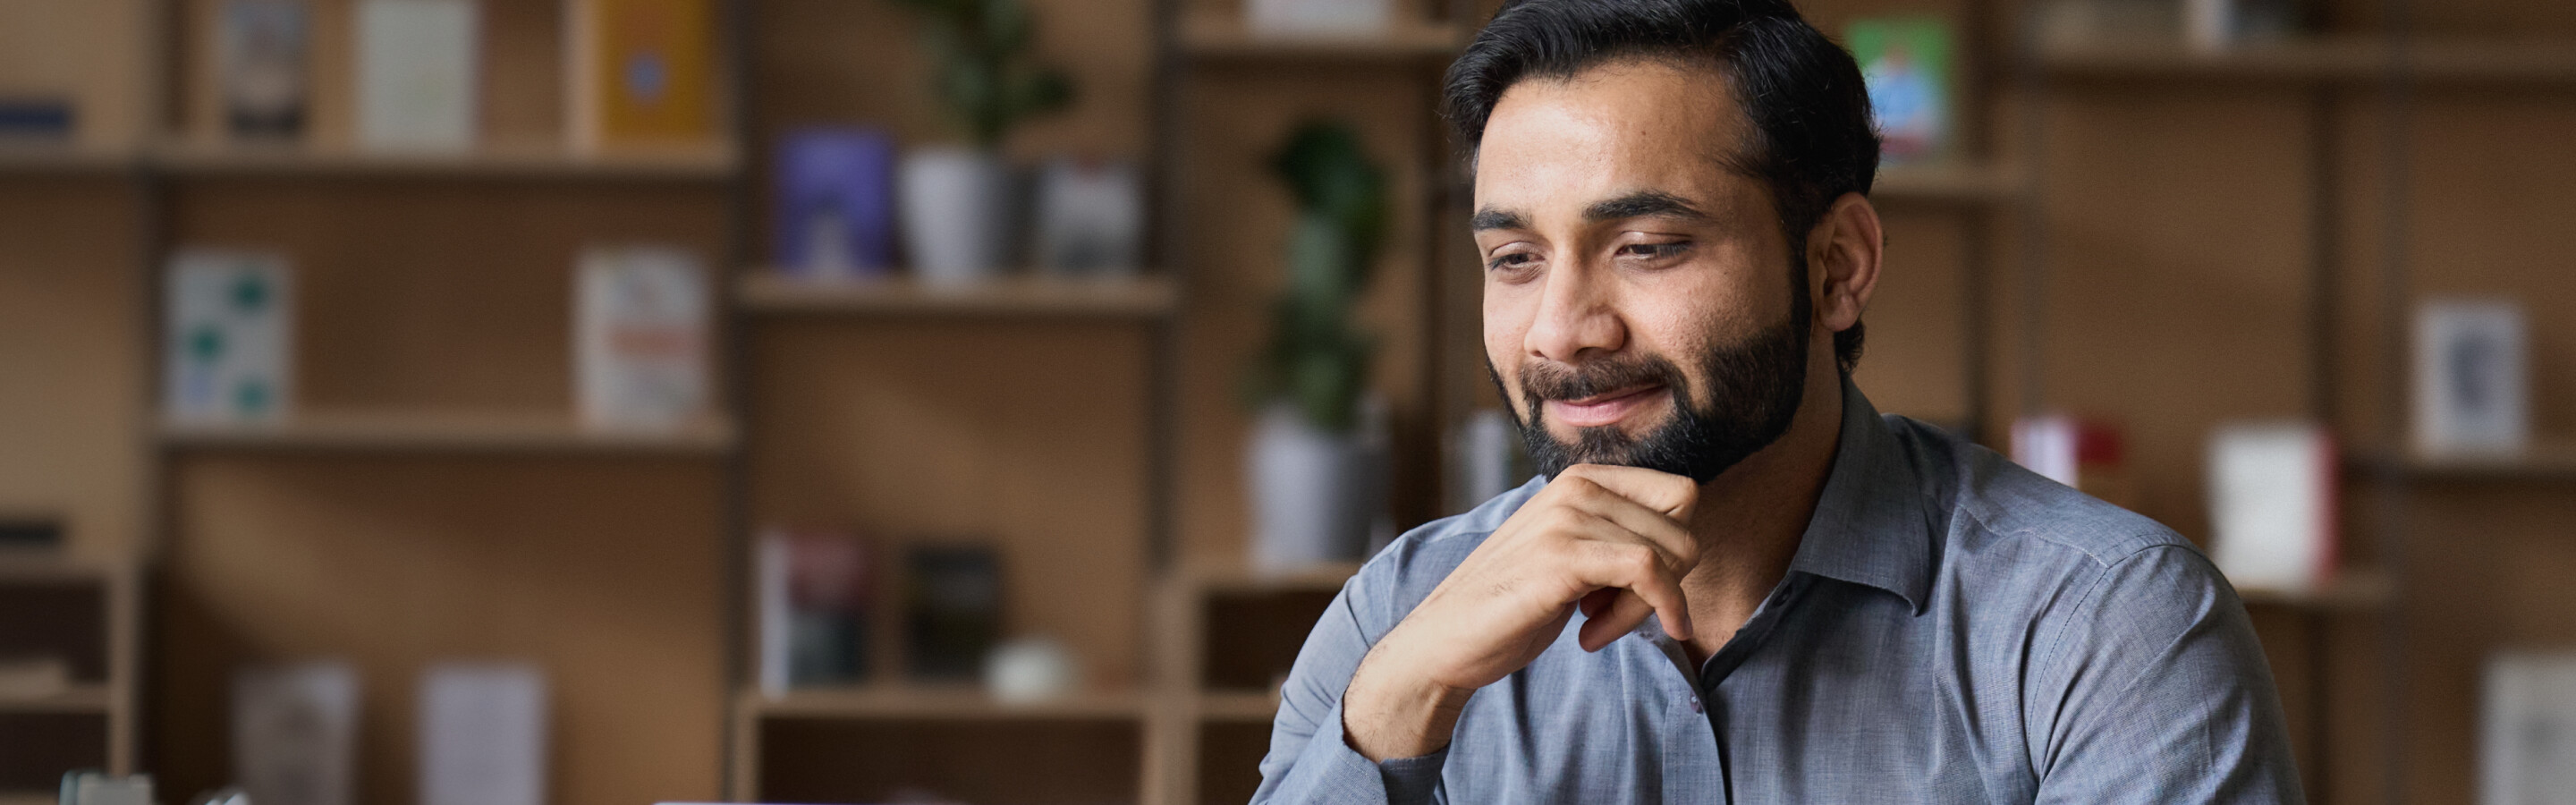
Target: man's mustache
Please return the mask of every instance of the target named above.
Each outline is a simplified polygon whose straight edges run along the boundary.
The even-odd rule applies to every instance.
[[[1626,354],[1594,359],[1571,365],[1549,361],[1528,364],[1520,373],[1521,387],[1532,408],[1547,400],[1565,401],[1585,399],[1610,392],[1656,384],[1677,391],[1684,387],[1684,377],[1676,365],[1660,356],[1648,354]]]

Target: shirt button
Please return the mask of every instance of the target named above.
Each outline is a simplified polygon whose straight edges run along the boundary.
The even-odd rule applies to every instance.
[[[1689,707],[1695,713],[1700,713],[1704,714],[1704,705],[1701,699],[1696,696],[1689,698]]]

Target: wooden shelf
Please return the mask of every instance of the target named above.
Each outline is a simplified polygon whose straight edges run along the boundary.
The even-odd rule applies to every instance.
[[[465,153],[377,153],[280,145],[272,147],[179,141],[152,148],[147,160],[155,168],[183,176],[236,177],[363,178],[394,177],[480,179],[565,179],[722,181],[738,176],[741,162],[732,148],[723,146],[649,153],[581,155],[556,146],[493,146]]]
[[[1460,26],[1399,18],[1383,33],[1363,35],[1278,35],[1253,32],[1240,18],[1220,13],[1193,13],[1182,22],[1179,46],[1186,55],[1202,59],[1349,61],[1426,59],[1452,57],[1463,48],[1466,38]]]
[[[1265,575],[1241,567],[1205,567],[1184,571],[1182,581],[1205,594],[1251,594],[1289,592],[1337,592],[1349,578],[1357,572],[1362,565],[1355,563],[1329,563],[1285,574]]]
[[[0,175],[23,175],[44,176],[67,175],[117,175],[129,173],[141,166],[141,161],[133,151],[88,147],[71,144],[12,144],[0,147]]]
[[[76,684],[58,693],[39,696],[18,696],[0,695],[0,713],[88,713],[107,714],[112,707],[113,699],[109,687],[103,684]]]
[[[804,689],[773,697],[754,689],[740,694],[737,707],[757,718],[872,720],[1053,721],[1104,721],[1143,720],[1146,709],[1144,699],[1131,693],[1085,693],[1042,702],[1008,703],[997,701],[976,688],[922,688],[898,686],[866,686],[862,687]]]
[[[2025,196],[2027,183],[2023,174],[2013,167],[1968,163],[1945,163],[1881,169],[1872,185],[1871,199],[1885,203],[1930,204],[1986,204],[2017,200]]]
[[[2459,83],[2576,84],[2576,41],[2436,39],[2410,40],[2401,54],[2392,50],[2392,41],[2384,37],[2348,35],[2251,44],[2225,49],[2203,49],[2176,42],[2109,42],[2042,48],[2039,61],[2051,75],[2073,78],[2114,79],[2171,79],[2363,82],[2387,80],[2394,65],[2409,79],[2418,82]]]
[[[900,277],[877,280],[819,282],[794,278],[773,270],[754,269],[741,278],[736,292],[744,308],[758,314],[823,314],[865,316],[972,316],[1146,319],[1169,315],[1177,307],[1177,294],[1172,282],[1156,277],[1088,280],[1017,276],[964,286],[940,286]]]
[[[1278,706],[1270,692],[1208,692],[1200,695],[1197,710],[1200,720],[1214,722],[1255,722],[1268,723],[1275,719]]]
[[[2271,607],[2334,611],[2371,611],[2384,609],[2393,601],[2395,585],[2392,578],[2382,572],[2364,569],[2339,571],[2330,581],[2316,589],[2301,591],[2255,588],[2241,588],[2238,593],[2248,607]]]
[[[2356,453],[2348,458],[2348,466],[2361,472],[2419,481],[2464,482],[2531,482],[2576,481],[2576,444],[2559,443],[2537,445],[2518,453],[2428,453],[2412,450],[2385,450]]]
[[[726,420],[704,422],[672,432],[618,431],[584,428],[566,414],[388,412],[314,412],[272,425],[206,425],[176,422],[163,424],[160,437],[167,447],[198,450],[261,450],[306,452],[453,453],[576,453],[714,455],[727,451],[735,444],[735,429]]]

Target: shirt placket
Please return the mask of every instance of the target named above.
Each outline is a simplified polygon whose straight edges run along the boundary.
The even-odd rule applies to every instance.
[[[1720,802],[1734,803],[1735,786],[1730,767],[1731,757],[1724,739],[1728,713],[1726,700],[1719,687],[1766,643],[1783,616],[1808,586],[1808,578],[1794,571],[1767,596],[1740,630],[1690,678],[1695,682],[1686,703],[1692,718],[1678,720],[1695,736],[1673,735],[1674,742],[1704,744],[1708,749],[1708,761],[1714,765],[1714,779],[1699,781],[1720,792]],[[1672,655],[1686,664],[1678,645],[1672,645]]]

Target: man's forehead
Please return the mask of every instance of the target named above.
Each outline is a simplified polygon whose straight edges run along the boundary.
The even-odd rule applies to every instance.
[[[1479,206],[1576,205],[1589,208],[1643,191],[1690,197],[1718,189],[1713,185],[1744,176],[1741,149],[1750,128],[1721,74],[1713,68],[1685,65],[1666,60],[1628,60],[1593,66],[1571,76],[1531,78],[1516,83],[1499,98],[1476,151],[1476,198]]]

